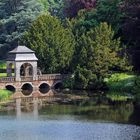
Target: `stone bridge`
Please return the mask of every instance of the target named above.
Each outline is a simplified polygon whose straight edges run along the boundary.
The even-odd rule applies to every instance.
[[[0,78],[0,89],[5,89],[13,91],[17,93],[22,93],[25,95],[31,95],[34,91],[38,91],[42,93],[47,93],[49,90],[54,89],[60,88],[62,86],[62,82],[66,75],[56,74],[42,74],[42,73],[39,67],[38,69],[37,61],[38,63],[38,59],[36,56],[34,51],[30,49],[25,46],[17,46],[16,48],[8,53],[8,56],[6,60],[7,67],[6,68],[7,77],[4,77]]]
[[[62,87],[63,78],[64,79],[65,79],[67,75],[55,74],[45,74],[37,77],[38,80],[33,80],[33,77],[21,77],[21,80],[20,81],[16,81],[15,77],[4,77],[0,78],[0,89],[5,89],[18,93],[16,92],[20,93],[20,92],[24,94],[25,95],[30,95],[34,92],[38,91],[42,93],[43,94],[47,93],[49,90],[58,89]]]

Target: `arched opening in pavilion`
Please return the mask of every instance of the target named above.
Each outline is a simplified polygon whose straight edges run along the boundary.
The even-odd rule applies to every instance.
[[[32,77],[33,75],[33,66],[29,63],[25,63],[21,65],[20,70],[20,76],[23,77]]]

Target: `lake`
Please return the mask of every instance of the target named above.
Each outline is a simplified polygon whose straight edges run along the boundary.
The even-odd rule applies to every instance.
[[[51,97],[37,98],[28,98],[22,99],[20,98],[15,100],[15,104],[10,104],[6,111],[0,111],[0,140],[140,140],[140,111],[134,109],[133,105],[131,102],[114,105],[110,105],[106,104],[106,100],[103,98],[101,101],[101,97],[97,96],[88,98],[78,99],[68,102],[63,95],[63,101],[58,98]]]

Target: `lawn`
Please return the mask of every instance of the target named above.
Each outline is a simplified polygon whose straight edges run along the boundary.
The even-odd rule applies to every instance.
[[[6,77],[8,75],[5,73],[0,73],[0,77]]]

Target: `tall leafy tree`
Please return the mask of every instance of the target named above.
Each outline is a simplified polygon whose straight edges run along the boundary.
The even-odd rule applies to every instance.
[[[131,65],[130,67],[126,57],[124,56],[120,56],[121,48],[120,50],[121,46],[120,39],[114,39],[114,32],[111,27],[106,23],[102,23],[94,29],[91,30],[86,33],[85,33],[77,39],[77,43],[75,51],[74,60],[76,67],[78,66],[78,72],[80,77],[76,78],[81,80],[83,79],[87,86],[93,87],[97,81],[101,81],[102,78],[102,81],[104,77],[106,77],[109,72],[109,71],[120,70],[131,70]],[[92,76],[93,78],[93,79],[91,78]],[[84,75],[81,74],[83,73]]]
[[[32,21],[35,20],[38,15],[43,11],[43,7],[35,0],[0,0],[0,57],[3,57],[6,52],[16,46],[18,43],[19,38],[21,38],[24,32],[25,31],[26,31]]]
[[[49,15],[42,15],[35,21],[33,23],[29,30],[26,34],[24,40],[27,45],[37,52],[38,53],[36,53],[39,59],[39,64],[43,71],[50,73],[59,72],[67,72],[68,68],[69,70],[69,65],[71,61],[73,54],[74,50],[75,42],[72,32],[66,28],[64,28],[59,19],[56,18]]]

